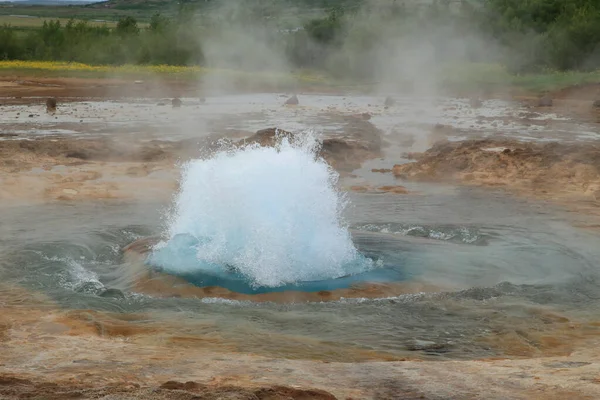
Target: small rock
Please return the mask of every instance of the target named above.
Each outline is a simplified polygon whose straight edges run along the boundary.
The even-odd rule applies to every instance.
[[[48,98],[46,102],[46,109],[48,113],[52,113],[56,111],[57,106],[57,102],[55,98]]]
[[[173,108],[177,108],[181,107],[182,103],[182,101],[178,98],[174,98],[171,103]]]
[[[156,104],[158,105],[156,106],[164,106],[167,104],[160,102]]]
[[[293,96],[286,100],[285,105],[299,105],[299,100],[297,96],[298,95],[293,95]]]
[[[395,106],[396,102],[391,96],[387,96],[384,101],[384,106],[387,107]]]
[[[423,351],[431,353],[444,353],[449,351],[448,344],[438,343],[431,341],[421,340],[415,339],[413,342],[407,345],[407,350],[412,351]]]
[[[32,118],[34,117],[34,114],[28,114],[30,115],[27,117]]]
[[[82,284],[75,288],[76,291],[82,293],[97,294],[102,292],[104,288],[104,287],[100,282],[92,281],[90,282],[86,282]]]
[[[548,96],[543,96],[545,97],[541,97],[538,101],[538,107],[549,107],[553,106],[553,99]]]
[[[200,97],[199,100],[200,104],[202,104],[206,103],[206,98],[204,97]]]
[[[599,100],[595,100],[593,103],[593,107],[596,108],[600,108],[600,98]]]

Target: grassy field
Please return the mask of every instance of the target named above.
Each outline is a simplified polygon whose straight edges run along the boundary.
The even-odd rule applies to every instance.
[[[381,87],[381,82],[362,82],[354,80],[337,80],[312,71],[303,71],[289,74],[270,72],[248,72],[236,70],[207,68],[198,66],[144,65],[123,65],[119,66],[97,65],[90,65],[79,63],[43,61],[0,61],[0,76],[70,77],[89,78],[113,78],[142,79],[154,76],[171,77],[178,79],[196,79],[209,75],[237,81],[255,81],[283,84],[295,82],[311,86],[336,87],[368,91],[370,88]],[[440,86],[461,91],[477,90],[478,88],[499,89],[513,88],[534,94],[550,92],[577,85],[600,83],[600,71],[588,72],[556,72],[550,71],[540,74],[516,75],[510,74],[501,65],[487,64],[448,65],[439,69],[437,75]]]
[[[543,73],[529,74],[511,74],[503,66],[496,64],[462,64],[458,65],[450,65],[442,67],[438,74],[442,85],[452,88],[463,89],[482,87],[491,89],[509,87],[520,89],[526,92],[541,93],[550,92],[573,86],[596,83],[600,83],[600,71],[583,72],[575,71],[547,71]]]
[[[63,26],[70,20],[67,18],[51,18],[31,16],[9,15],[0,15],[0,25],[9,25],[13,27],[24,28],[37,28],[42,26],[44,21],[49,20],[59,20]],[[116,26],[116,21],[96,20],[86,20],[90,26],[105,26],[112,28]]]
[[[18,15],[23,15],[42,18],[43,19],[68,19],[72,18],[80,20],[100,20],[115,21],[124,16],[132,16],[143,22],[148,22],[153,12],[157,12],[152,10],[118,10],[112,9],[92,8],[84,6],[42,6],[30,5],[24,6],[17,3],[5,3],[0,5],[0,16],[7,17]]]
[[[331,82],[319,74],[306,72],[291,74],[268,72],[247,72],[234,70],[206,68],[198,66],[146,65],[99,66],[77,63],[42,61],[0,61],[0,76],[24,76],[64,78],[68,77],[87,78],[113,78],[142,79],[156,77],[183,79],[198,79],[204,76],[213,76],[238,82],[243,81],[288,86],[292,86],[296,83],[307,85],[327,85]]]

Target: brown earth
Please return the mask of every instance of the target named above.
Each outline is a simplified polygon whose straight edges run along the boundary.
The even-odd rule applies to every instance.
[[[34,137],[26,139],[0,140],[0,199],[7,201],[20,201],[25,199],[29,202],[55,200],[131,199],[149,196],[168,198],[177,188],[177,173],[176,162],[208,154],[218,148],[218,139],[244,136],[248,137],[237,142],[239,144],[256,142],[262,145],[274,145],[276,128],[261,130],[255,134],[239,132],[212,135],[201,139],[175,141],[147,140],[140,138],[114,136],[101,139],[90,139],[71,137]],[[359,167],[361,163],[380,154],[381,144],[381,133],[370,123],[357,118],[340,116],[345,125],[343,138],[324,139],[320,155],[342,174]]]
[[[65,310],[39,293],[0,286],[0,398],[13,399],[275,399],[531,399],[597,399],[600,392],[600,321],[577,322],[551,310],[531,310],[532,315],[545,321],[545,329],[524,332],[513,328],[515,321],[508,321],[481,341],[511,358],[468,361],[430,362],[411,357],[404,360],[387,353],[320,343],[309,343],[297,359],[283,359],[273,352],[272,357],[251,354],[199,326],[186,326],[187,332],[182,332],[175,319],[167,323],[149,315],[99,312],[88,310]],[[177,189],[177,171],[173,162],[194,156],[187,142],[140,142],[124,140],[45,138],[27,141],[0,140],[0,201],[6,206],[13,201],[67,201],[97,199],[140,199],[159,196],[167,198]],[[563,201],[577,199],[597,210],[600,164],[597,145],[538,145],[509,141],[484,140],[459,143],[440,143],[421,155],[413,155],[417,162],[394,167],[394,173],[402,178],[439,181],[449,179],[468,184],[507,188],[520,193]],[[195,85],[185,82],[147,86],[123,80],[85,79],[1,78],[0,87],[4,96],[39,96],[42,104],[49,95],[63,101],[77,97],[146,96],[173,97],[197,92]],[[422,286],[366,285],[341,291],[323,292],[308,297],[295,293],[249,298],[218,288],[196,288],[177,279],[137,270],[140,291],[159,297],[222,297],[256,301],[289,301],[328,300],[344,297],[377,297],[442,289]],[[340,117],[347,125],[347,137],[324,145],[322,155],[338,170],[349,170],[380,151],[380,136],[363,117]],[[570,109],[593,121],[594,112],[579,92],[555,98],[553,109]],[[403,186],[377,187],[364,186],[366,191],[403,193]],[[152,240],[131,245],[127,252],[141,253],[152,244]],[[272,130],[249,137],[271,145]],[[2,99],[2,102],[33,102],[29,99]],[[264,340],[286,342],[286,338],[272,336]]]
[[[485,139],[459,142],[440,142],[416,158],[416,162],[394,166],[393,172],[396,177],[409,180],[434,181],[452,180],[465,184],[504,188],[527,195],[561,202],[572,201],[579,201],[597,205],[600,200],[600,146],[592,143],[574,144],[551,143],[545,144],[527,143],[510,140]]]
[[[108,99],[133,98],[160,98],[193,97],[210,94],[210,90],[203,87],[201,80],[169,77],[165,78],[156,76],[126,79],[122,78],[93,78],[59,77],[53,78],[22,75],[1,75],[0,80],[0,92],[4,98],[0,100],[0,104],[22,104],[45,103],[47,97],[57,98],[60,107],[60,102],[97,98]],[[251,80],[246,77],[228,77],[227,86],[218,88],[220,93],[228,90],[234,92],[273,92],[291,89],[286,86],[282,88],[279,84]],[[336,93],[340,90],[333,87],[315,86],[311,84],[299,84],[294,89],[307,93],[313,92],[324,93]]]
[[[489,345],[511,348],[517,358],[467,361],[424,361],[409,358],[405,361],[353,362],[318,361],[324,354],[292,359],[255,355],[240,350],[214,333],[209,321],[184,324],[176,317],[169,320],[157,320],[155,315],[98,312],[90,310],[62,310],[49,299],[37,294],[0,286],[3,311],[0,315],[0,347],[0,398],[7,399],[186,399],[405,399],[595,399],[600,387],[600,369],[598,345],[600,322],[583,324],[543,309],[531,310],[531,317],[542,318],[546,327],[539,332],[510,334],[510,321],[504,324],[504,332],[496,332],[485,339]],[[356,348],[354,356],[346,349],[345,359],[385,360],[384,355]],[[331,357],[341,350],[330,343]]]

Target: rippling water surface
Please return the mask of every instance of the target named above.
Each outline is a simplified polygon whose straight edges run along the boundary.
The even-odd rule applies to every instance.
[[[2,260],[0,275],[2,280],[45,293],[64,307],[124,312],[145,312],[150,320],[170,325],[174,331],[194,333],[197,322],[208,323],[203,328],[242,350],[287,357],[303,357],[342,360],[362,359],[366,350],[397,357],[416,352],[425,357],[466,358],[496,355],[500,351],[487,345],[483,338],[508,328],[545,329],[544,317],[537,310],[547,308],[584,317],[598,309],[597,266],[598,252],[597,237],[575,229],[543,205],[510,200],[502,195],[449,187],[444,190],[435,187],[426,195],[405,196],[373,194],[351,194],[352,207],[346,211],[356,247],[366,255],[382,259],[384,269],[396,272],[384,278],[428,283],[441,287],[438,293],[409,294],[387,299],[349,299],[335,302],[287,304],[239,302],[215,299],[154,298],[129,290],[128,265],[123,262],[120,249],[132,241],[160,231],[162,204],[62,204],[16,208],[1,216]],[[419,187],[426,194],[428,187]]]

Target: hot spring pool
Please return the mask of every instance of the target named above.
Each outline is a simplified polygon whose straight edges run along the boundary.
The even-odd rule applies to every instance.
[[[425,184],[408,185],[412,195],[403,195],[342,192],[337,174],[315,156],[311,140],[269,148],[226,149],[208,159],[192,161],[184,166],[181,187],[172,204],[157,202],[150,198],[127,201],[66,202],[7,207],[0,216],[0,280],[6,286],[19,286],[44,295],[55,307],[134,316],[127,323],[160,327],[160,334],[143,339],[160,341],[167,337],[208,338],[217,350],[248,352],[282,358],[309,358],[338,361],[385,360],[413,357],[456,359],[543,354],[544,349],[538,336],[563,334],[569,322],[592,320],[599,310],[597,259],[600,255],[597,235],[574,228],[571,216],[542,203],[517,200],[499,192]],[[327,301],[278,302],[276,296],[267,301],[237,300],[213,294],[200,297],[176,290],[191,283],[199,287],[215,286],[250,295],[291,291],[341,291],[372,281],[395,288],[382,296],[365,289]],[[134,241],[161,234],[164,240],[147,255],[142,265],[130,263],[121,250]],[[139,288],[138,282],[151,271],[164,272],[153,282],[163,282],[165,276],[183,278],[161,286],[160,297]],[[514,354],[515,341],[523,344],[521,353]]]

